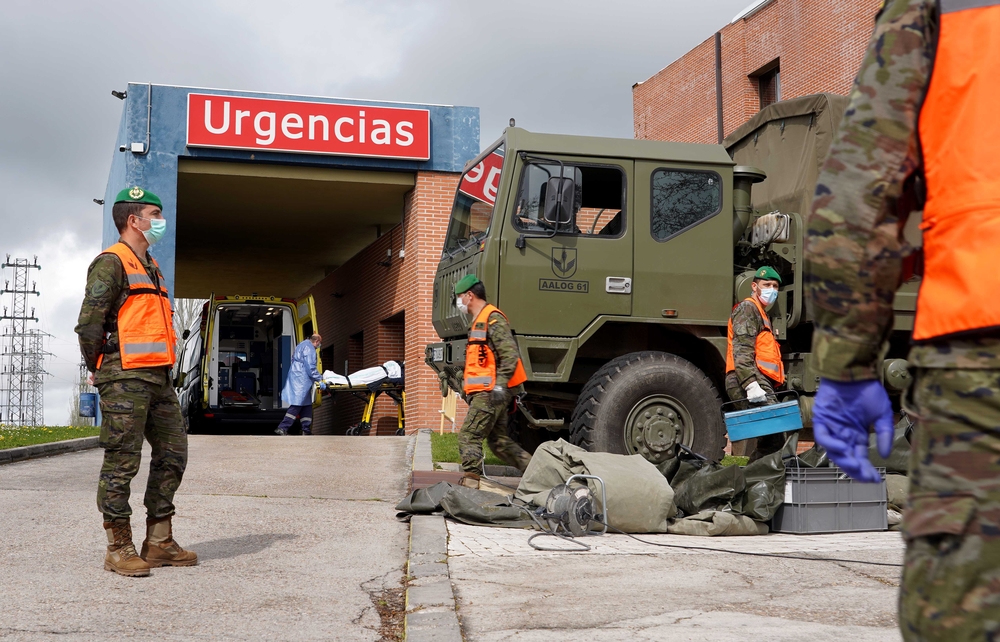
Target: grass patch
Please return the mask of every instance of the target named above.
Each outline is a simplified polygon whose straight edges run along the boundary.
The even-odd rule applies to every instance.
[[[446,433],[442,434],[435,432],[431,432],[432,460],[435,462],[447,462],[460,463],[461,461],[458,446],[458,433]],[[483,449],[484,447],[485,463],[488,465],[507,465],[493,454],[484,440]]]
[[[100,433],[100,426],[54,426],[50,427],[26,427],[0,428],[0,450],[86,437],[95,436]]]
[[[725,455],[720,463],[723,466],[746,466],[749,462],[749,457],[741,456]]]

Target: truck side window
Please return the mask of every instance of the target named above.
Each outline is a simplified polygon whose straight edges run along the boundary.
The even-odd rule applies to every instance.
[[[561,235],[572,235],[618,237],[624,232],[624,204],[625,182],[624,172],[618,167],[580,165],[574,166],[566,164],[563,169],[563,176],[572,176],[576,187],[574,207],[575,211],[575,223],[572,229],[562,228],[557,231]],[[518,231],[546,234],[552,232],[552,227],[544,219],[542,210],[548,179],[559,175],[560,165],[532,162],[523,168],[513,222]]]
[[[715,215],[721,210],[722,196],[722,182],[719,174],[709,171],[677,170],[660,169],[653,172],[651,180],[652,189],[651,234],[657,241],[665,241],[677,234]]]

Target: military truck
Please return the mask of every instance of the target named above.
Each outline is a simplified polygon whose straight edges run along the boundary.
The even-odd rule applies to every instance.
[[[779,297],[770,312],[782,347],[789,388],[806,397],[815,393],[819,378],[810,373],[812,326],[803,301],[803,213],[808,211],[818,173],[847,102],[842,96],[818,95],[771,105],[718,145],[538,134],[513,126],[468,165],[457,190],[433,291],[433,323],[441,342],[427,346],[425,362],[439,374],[443,391],[461,391],[466,335],[471,319],[455,308],[453,287],[462,276],[473,272],[483,281],[489,299],[506,313],[515,332],[529,381],[511,421],[514,437],[528,449],[559,434],[590,450],[639,455],[660,466],[674,456],[679,443],[712,458],[721,457],[727,439],[720,406],[726,395],[724,386],[727,322],[735,303],[749,296],[754,268],[771,264],[783,276]],[[901,390],[907,380],[905,354],[915,306],[916,285],[909,282],[896,297],[896,324],[884,370],[889,389]]]

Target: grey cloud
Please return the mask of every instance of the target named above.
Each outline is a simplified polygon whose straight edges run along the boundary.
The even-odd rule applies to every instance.
[[[82,269],[100,249],[101,210],[90,201],[103,196],[122,107],[109,93],[131,81],[476,106],[481,107],[483,144],[497,138],[511,116],[531,130],[628,137],[632,135],[631,85],[648,77],[723,26],[751,0],[681,0],[596,2],[592,0],[482,2],[453,0],[402,2],[262,2],[175,0],[170,2],[5,0],[0,15],[0,255],[17,250],[33,254],[55,235],[68,234],[74,243],[48,245],[76,254],[45,256],[46,270]],[[66,419],[67,369],[78,360],[72,330],[80,293],[51,285],[43,294],[62,378],[48,386],[49,423]]]

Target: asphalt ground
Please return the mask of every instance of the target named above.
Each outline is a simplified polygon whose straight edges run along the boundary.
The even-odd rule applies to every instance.
[[[198,567],[154,569],[148,578],[126,578],[102,569],[106,540],[95,501],[97,477],[104,451],[99,449],[0,466],[0,638],[15,640],[107,640],[111,639],[212,640],[379,640],[381,623],[377,608],[383,591],[400,590],[407,554],[408,526],[395,520],[394,505],[407,493],[411,439],[391,437],[261,437],[192,435],[187,473],[176,497],[175,539],[201,557]],[[132,487],[133,530],[137,548],[145,534],[143,498],[149,449]]]
[[[753,557],[715,551],[656,548],[617,534],[583,538],[594,550],[583,553],[549,553],[536,551],[527,544],[529,531],[469,526],[448,520],[450,570],[460,622],[466,639],[478,642],[564,640],[651,640],[732,642],[763,641],[898,641],[896,602],[901,568],[848,562],[809,561],[769,557]],[[772,534],[755,537],[703,537],[652,535],[640,537],[658,543],[816,558],[821,557],[900,564],[904,546],[898,532],[819,535]],[[561,543],[545,537],[536,543],[552,547]]]

